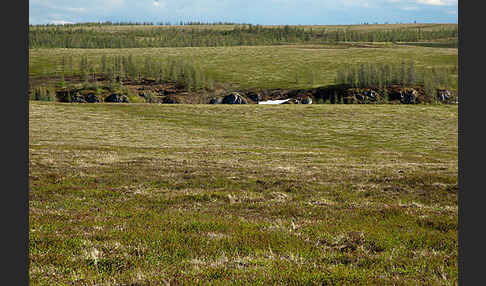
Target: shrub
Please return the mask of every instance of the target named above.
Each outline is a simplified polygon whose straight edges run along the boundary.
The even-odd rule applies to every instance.
[[[156,95],[152,92],[148,92],[144,93],[145,102],[150,103],[157,103],[158,101]]]
[[[43,86],[39,87],[38,87],[31,90],[30,99],[30,100],[45,101],[56,101],[57,99],[55,91],[56,90],[52,87],[47,88]]]

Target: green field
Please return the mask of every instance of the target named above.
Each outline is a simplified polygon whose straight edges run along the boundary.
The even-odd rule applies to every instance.
[[[99,64],[102,55],[132,55],[137,62],[142,66],[146,55],[157,59],[178,58],[193,60],[212,78],[218,82],[230,84],[235,88],[249,89],[292,88],[306,88],[334,84],[337,70],[340,65],[363,63],[397,63],[413,61],[417,67],[453,67],[458,65],[458,48],[442,48],[396,45],[389,43],[361,44],[319,45],[248,46],[227,47],[144,48],[128,49],[33,49],[29,50],[29,73],[32,78],[41,76],[45,67],[49,75],[54,75],[55,67],[60,63],[62,56],[73,55],[74,59],[86,55],[92,61]],[[314,84],[309,80],[314,73]],[[79,67],[74,65],[75,70]]]
[[[30,214],[30,281],[32,285],[225,285],[229,284],[292,285],[457,285],[458,107],[449,105],[223,105],[83,104],[29,102]],[[457,60],[457,50],[416,47],[329,50],[291,47],[233,47],[229,48],[161,49],[142,51],[161,55],[193,53],[218,74],[251,86],[288,83],[294,63],[332,66],[352,58],[379,60],[383,57],[414,56],[426,63],[449,64]],[[82,53],[99,56],[102,50],[66,51],[31,51],[31,60],[41,62],[47,54]],[[247,72],[255,61],[264,63],[255,71]],[[285,72],[275,74],[263,72],[277,67]],[[330,81],[330,75],[323,72],[322,82]],[[220,65],[231,60],[233,64]]]

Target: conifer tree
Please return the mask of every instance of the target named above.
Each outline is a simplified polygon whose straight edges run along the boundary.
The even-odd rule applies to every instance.
[[[415,85],[416,83],[416,77],[415,72],[414,63],[412,60],[409,64],[407,72],[407,85]]]
[[[399,77],[399,82],[403,87],[406,83],[406,66],[404,61],[403,60],[400,66]]]
[[[68,59],[68,63],[69,71],[70,76],[73,76],[74,74],[73,60],[73,56],[71,54]]]
[[[106,55],[103,55],[101,58],[101,73],[103,73],[105,75],[107,71],[107,59]]]
[[[357,86],[360,87],[364,87],[365,83],[365,68],[364,64],[361,64],[360,67],[358,75],[358,82]]]
[[[144,75],[145,77],[149,77],[151,74],[150,57],[148,56],[145,57],[144,70]]]

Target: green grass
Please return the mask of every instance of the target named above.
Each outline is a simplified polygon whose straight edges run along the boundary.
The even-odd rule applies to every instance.
[[[56,64],[60,65],[62,56],[74,55],[75,63],[79,62],[80,56],[87,55],[90,60],[99,64],[101,56],[126,55],[132,54],[135,60],[142,66],[146,55],[160,59],[171,57],[194,59],[205,72],[216,81],[228,83],[243,89],[292,88],[306,88],[331,84],[335,82],[336,72],[339,66],[346,64],[376,62],[391,63],[403,61],[414,61],[417,67],[424,66],[430,67],[435,66],[457,66],[458,56],[458,49],[445,48],[395,45],[390,43],[351,43],[334,45],[298,45],[264,46],[215,47],[159,48],[113,49],[33,49],[29,50],[29,75],[34,78],[42,75],[44,68],[53,76]],[[314,84],[311,83],[312,71],[315,77]],[[78,64],[73,67],[78,70]]]
[[[138,283],[142,285],[246,284],[269,285],[457,285],[457,208],[458,106],[354,105],[289,105],[267,106],[111,104],[73,104],[30,102],[29,124],[30,192],[30,281],[32,285],[127,285]]]

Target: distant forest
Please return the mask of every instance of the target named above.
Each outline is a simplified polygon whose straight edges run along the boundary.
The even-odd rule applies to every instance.
[[[305,29],[302,27],[294,26],[265,27],[258,25],[235,25],[231,29],[175,27],[168,25],[161,27],[156,26],[143,29],[132,29],[110,30],[107,26],[121,25],[121,23],[86,23],[82,24],[62,25],[38,25],[29,27],[29,48],[142,48],[165,47],[203,47],[226,46],[257,45],[302,44],[312,44],[342,42],[417,42],[444,39],[458,39],[458,26],[439,26],[433,29],[414,28],[406,27],[387,30],[350,30],[346,28],[340,29]],[[188,26],[195,25],[207,25],[199,22],[191,22],[187,23],[180,23]],[[142,25],[142,23],[123,23],[125,25]],[[232,23],[216,23],[219,24],[232,25]]]

